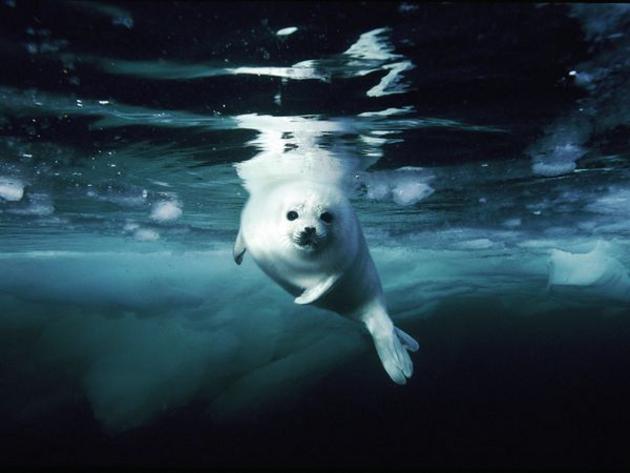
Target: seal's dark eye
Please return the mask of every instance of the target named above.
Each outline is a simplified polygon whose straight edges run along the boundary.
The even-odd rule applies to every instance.
[[[328,212],[325,212],[320,215],[320,219],[324,222],[328,224],[332,222],[333,220],[333,216],[332,214]]]
[[[286,216],[288,220],[292,221],[298,218],[298,213],[294,211],[289,211]]]

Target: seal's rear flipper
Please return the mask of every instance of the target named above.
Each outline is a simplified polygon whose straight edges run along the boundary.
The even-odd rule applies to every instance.
[[[338,280],[341,274],[335,274],[328,277],[314,286],[305,290],[300,296],[296,298],[294,302],[297,304],[309,304],[317,300],[327,294]]]
[[[395,326],[394,329],[403,346],[408,350],[412,352],[418,351],[419,345],[417,341],[412,337],[405,332]]]
[[[245,244],[240,228],[234,244],[233,249],[233,258],[237,265],[240,265],[243,259],[246,249]]]
[[[410,357],[408,351],[414,352],[418,350],[419,346],[416,340],[409,335],[394,326],[387,314],[379,314],[369,317],[365,324],[373,338],[376,350],[385,370],[393,381],[401,385],[406,384],[406,380],[412,376],[413,372],[413,365]]]

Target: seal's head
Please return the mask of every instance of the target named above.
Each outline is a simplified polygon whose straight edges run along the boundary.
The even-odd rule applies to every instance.
[[[299,252],[308,253],[319,253],[330,247],[333,242],[345,239],[348,225],[352,223],[352,216],[349,204],[342,194],[332,187],[312,184],[284,186],[282,192],[282,204],[279,208],[277,217],[280,221],[278,227],[282,234],[283,239]]]

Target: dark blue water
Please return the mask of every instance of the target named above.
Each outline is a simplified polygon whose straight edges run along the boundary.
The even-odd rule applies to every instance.
[[[630,133],[630,8],[626,5],[223,2],[106,2],[1,0],[0,11],[0,464],[7,466],[333,466],[515,469],[519,468],[622,469],[630,466],[628,450],[630,337]],[[391,319],[420,342],[413,376],[404,387],[390,382],[363,328],[335,314],[296,304],[248,259],[238,268],[230,255],[247,192],[243,182],[298,174],[308,167],[320,180],[344,178],[382,281]]]

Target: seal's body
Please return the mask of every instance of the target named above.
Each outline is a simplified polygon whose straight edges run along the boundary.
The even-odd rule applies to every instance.
[[[419,346],[414,339],[395,327],[387,314],[379,276],[368,249],[358,220],[347,198],[337,187],[314,182],[293,180],[273,186],[251,195],[242,213],[241,225],[234,248],[234,260],[240,264],[246,250],[265,273],[295,297],[298,304],[312,304],[364,323],[373,338],[377,351],[386,371],[396,383],[404,384],[414,369],[407,350],[416,351]]]

